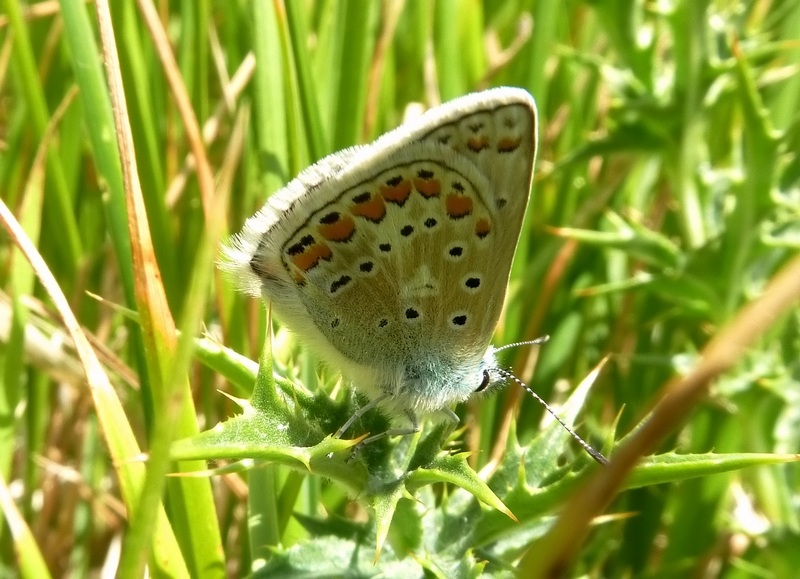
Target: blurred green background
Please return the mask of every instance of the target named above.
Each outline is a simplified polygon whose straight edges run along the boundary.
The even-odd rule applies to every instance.
[[[4,0],[0,21],[0,196],[38,248],[98,355],[120,403],[118,421],[92,390],[51,300],[7,235],[0,236],[0,470],[6,526],[0,528],[0,574],[84,576],[115,565],[122,545],[123,570],[138,570],[147,559],[154,574],[240,575],[272,552],[254,544],[248,514],[269,512],[279,523],[269,544],[291,549],[323,534],[303,517],[368,517],[369,512],[317,478],[278,469],[263,479],[236,472],[210,478],[168,480],[164,508],[158,505],[169,464],[163,451],[171,441],[211,427],[239,411],[219,390],[247,399],[247,377],[235,381],[230,374],[248,365],[225,354],[215,365],[209,350],[191,355],[191,338],[201,332],[256,361],[267,325],[262,304],[236,294],[214,269],[216,245],[306,165],[338,149],[371,140],[401,123],[409,108],[426,108],[487,86],[519,85],[536,97],[540,118],[540,146],[532,196],[496,345],[550,334],[534,371],[525,351],[503,359],[545,399],[559,405],[605,356],[610,358],[586,401],[577,429],[599,447],[620,415],[615,435],[622,438],[644,416],[660,386],[690,368],[707,341],[762,289],[800,247],[800,4],[797,0],[393,1],[252,1],[112,2],[111,13],[124,88],[147,221],[161,282],[132,257],[124,186],[94,6],[70,0],[34,3]],[[628,490],[607,511],[622,515],[598,522],[575,563],[574,573],[598,576],[790,577],[800,567],[797,466],[755,468]],[[682,453],[797,453],[800,446],[800,315],[796,309],[778,316],[768,332],[718,381],[684,426],[660,449]],[[512,385],[492,399],[459,411],[470,428],[465,444],[475,469],[486,465],[510,412],[523,445],[539,431],[543,409]],[[149,5],[167,37],[194,116],[203,128],[214,197],[201,193],[185,119],[143,17]],[[276,368],[312,389],[334,385],[337,372],[323,369],[285,329],[276,326]],[[115,471],[134,446],[114,443],[126,429],[157,458],[143,494],[127,494]],[[429,576],[512,573],[519,548],[496,557],[477,546],[476,559],[492,563],[455,571],[423,566]],[[148,531],[171,527],[175,568],[155,560]],[[384,563],[421,550],[395,541]],[[188,338],[173,342],[170,315]],[[109,302],[140,312],[142,324]],[[159,311],[157,295],[162,283],[167,306]]]

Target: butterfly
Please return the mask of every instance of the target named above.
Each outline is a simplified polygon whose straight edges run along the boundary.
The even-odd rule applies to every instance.
[[[528,203],[537,146],[537,112],[533,97],[521,88],[502,87],[462,96],[432,109],[369,144],[346,149],[323,158],[269,198],[224,249],[223,268],[243,292],[271,301],[273,312],[309,346],[370,399],[336,434],[340,436],[368,409],[379,406],[392,415],[406,415],[410,426],[370,436],[365,442],[384,436],[419,431],[419,416],[439,414],[459,422],[451,406],[503,383],[508,374],[499,368],[490,342],[501,313],[513,259]]]

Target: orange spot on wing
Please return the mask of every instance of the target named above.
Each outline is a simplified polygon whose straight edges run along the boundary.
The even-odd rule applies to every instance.
[[[332,256],[332,251],[327,245],[320,243],[316,243],[308,247],[301,253],[296,255],[291,258],[292,262],[297,268],[303,272],[307,272],[317,266],[320,260],[330,260]]]
[[[318,226],[318,230],[321,236],[327,240],[337,242],[341,242],[348,241],[352,236],[355,230],[355,225],[353,219],[348,216],[340,216],[338,220],[333,223],[323,223]]]
[[[467,147],[474,152],[479,152],[488,147],[489,145],[488,138],[484,136],[476,136],[468,139],[467,143]]]
[[[472,213],[473,203],[471,197],[455,194],[449,194],[446,199],[446,211],[449,217],[456,219],[462,218]]]
[[[399,205],[403,205],[409,197],[412,188],[410,180],[404,178],[401,182],[394,186],[382,186],[380,190],[381,196],[388,202],[395,203]]]
[[[386,210],[383,198],[379,196],[375,196],[361,203],[355,204],[350,208],[350,212],[356,216],[365,218],[373,222],[380,222],[386,214]]]
[[[490,233],[491,229],[491,223],[488,219],[484,218],[480,218],[476,223],[475,228],[475,232],[478,237],[482,239],[486,237]]]
[[[430,179],[416,178],[414,181],[414,188],[425,198],[439,197],[441,191],[441,182],[437,179]]]
[[[497,150],[501,153],[513,152],[515,150],[520,146],[521,142],[521,138],[503,138],[498,141]]]

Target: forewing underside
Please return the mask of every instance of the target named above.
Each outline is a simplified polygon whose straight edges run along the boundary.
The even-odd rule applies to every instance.
[[[455,100],[388,134],[371,145],[328,158],[306,172],[271,199],[251,229],[263,232],[247,266],[260,281],[264,296],[272,300],[278,315],[297,329],[320,332],[324,342],[349,359],[362,365],[402,363],[413,357],[449,357],[452,366],[474,365],[485,351],[500,314],[512,259],[528,200],[535,149],[535,108],[529,94],[516,89],[499,89]],[[321,165],[336,168],[328,175],[322,174]]]

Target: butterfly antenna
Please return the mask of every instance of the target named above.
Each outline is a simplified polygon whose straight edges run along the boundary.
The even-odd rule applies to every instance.
[[[592,447],[585,441],[571,428],[562,420],[546,401],[539,396],[536,392],[520,379],[516,377],[513,373],[502,368],[496,367],[495,370],[503,376],[514,381],[522,387],[537,400],[582,447],[594,460],[603,465],[608,465],[608,459]],[[518,344],[511,344],[507,348]],[[531,342],[524,342],[520,344],[526,344]],[[534,343],[539,343],[535,340]]]
[[[539,345],[544,343],[549,340],[549,335],[545,335],[533,340],[523,341],[507,344],[497,348],[494,348],[494,352],[497,352],[516,347],[522,346],[535,345]]]

